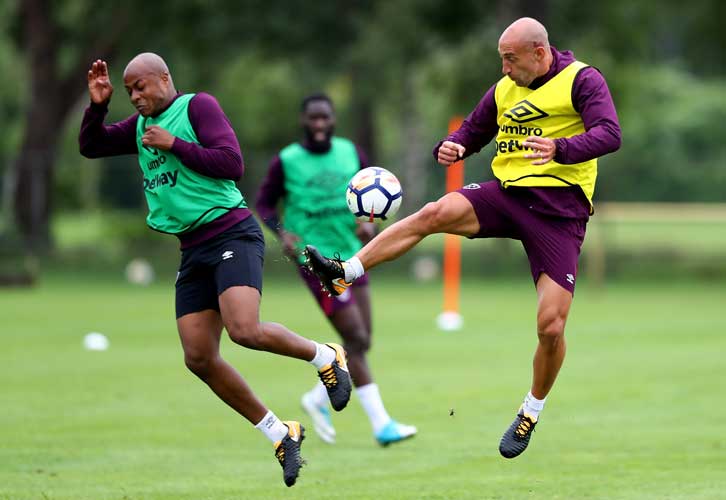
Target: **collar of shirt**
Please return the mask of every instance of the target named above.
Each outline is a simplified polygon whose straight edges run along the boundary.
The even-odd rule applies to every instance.
[[[176,99],[183,95],[183,93],[179,92],[178,92],[168,104],[157,113],[156,114],[152,116],[152,118],[156,118],[157,117],[165,111],[174,103]]]
[[[527,87],[532,90],[536,90],[550,80],[570,64],[576,60],[572,52],[568,50],[560,52],[554,46],[550,46],[550,48],[553,58],[551,65],[547,72],[543,75],[534,79],[532,83]]]

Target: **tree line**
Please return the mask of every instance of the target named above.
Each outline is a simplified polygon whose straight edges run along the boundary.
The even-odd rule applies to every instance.
[[[726,32],[719,26],[726,13],[724,4],[715,0],[691,1],[687,9],[673,0],[656,3],[615,0],[585,7],[573,0],[505,0],[492,2],[425,0],[291,2],[287,0],[260,0],[194,2],[114,0],[100,4],[86,0],[16,0],[0,4],[0,68],[6,77],[0,92],[2,195],[4,232],[15,231],[27,248],[38,250],[51,247],[50,221],[55,210],[143,206],[135,160],[120,158],[89,162],[78,155],[76,137],[86,97],[85,75],[91,60],[108,59],[115,88],[109,119],[122,119],[132,111],[122,90],[121,73],[128,59],[140,51],[155,51],[166,59],[180,91],[208,91],[218,98],[238,134],[248,172],[239,185],[249,198],[254,192],[272,154],[299,137],[299,100],[310,91],[325,90],[334,98],[339,116],[338,132],[357,140],[374,162],[397,172],[407,190],[405,212],[441,194],[444,171],[435,167],[430,150],[445,133],[450,116],[467,114],[501,73],[496,47],[499,34],[512,20],[526,15],[538,18],[548,27],[551,43],[598,67],[605,75],[615,100],[623,130],[623,149],[601,161],[597,198],[604,200],[683,201],[726,201],[726,146],[721,137],[726,111],[723,89],[726,82]],[[491,147],[467,163],[467,181],[488,177]]]

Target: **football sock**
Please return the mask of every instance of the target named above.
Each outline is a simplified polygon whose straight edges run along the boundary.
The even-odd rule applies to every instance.
[[[316,356],[309,362],[312,364],[319,370],[324,366],[330,364],[335,361],[336,353],[334,349],[324,344],[315,343],[316,345]]]
[[[378,433],[391,419],[384,406],[380,395],[378,386],[374,383],[370,383],[356,388],[356,392],[363,407],[370,420],[374,433]]]
[[[540,400],[534,397],[530,391],[524,399],[523,412],[535,418],[538,418],[539,414],[543,409],[546,399],[544,398]]]
[[[363,266],[358,257],[355,256],[344,262],[343,268],[345,274],[344,278],[346,282],[351,283],[356,279],[362,276],[365,272]]]
[[[321,407],[327,406],[329,402],[329,398],[325,387],[322,382],[319,381],[307,394],[309,395],[312,401],[316,406]]]
[[[270,441],[274,443],[283,439],[288,433],[288,427],[278,419],[276,415],[269,409],[267,413],[255,427],[261,431]]]

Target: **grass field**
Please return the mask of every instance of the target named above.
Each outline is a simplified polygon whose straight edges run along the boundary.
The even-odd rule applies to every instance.
[[[374,443],[367,420],[355,398],[344,412],[333,416],[340,438],[333,448],[318,440],[298,404],[300,394],[315,382],[314,369],[305,363],[238,348],[226,339],[222,350],[273,410],[284,419],[300,419],[310,428],[302,451],[308,462],[296,486],[286,489],[270,444],[185,370],[173,320],[173,295],[170,283],[141,288],[103,279],[57,277],[32,290],[0,290],[1,329],[0,372],[0,500],[284,499],[507,499],[511,498],[722,499],[726,490],[726,433],[720,420],[726,411],[723,394],[726,345],[725,284],[671,283],[617,283],[602,289],[579,287],[568,328],[569,354],[527,453],[509,462],[498,455],[497,444],[528,388],[535,337],[533,330],[535,294],[526,276],[516,282],[465,282],[461,306],[466,328],[453,334],[436,331],[433,321],[440,307],[439,286],[382,284],[382,273],[374,276],[375,340],[370,359],[391,415],[419,427],[419,437],[384,450]],[[267,282],[262,314],[320,341],[336,338],[298,283]],[[84,333],[102,331],[112,342],[107,352],[85,352],[80,345]]]

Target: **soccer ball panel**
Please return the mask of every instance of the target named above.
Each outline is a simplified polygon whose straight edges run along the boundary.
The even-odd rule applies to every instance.
[[[390,199],[383,191],[375,187],[373,189],[369,189],[360,195],[360,200],[363,212],[368,215],[373,214],[374,216],[385,214],[388,210]]]
[[[376,219],[385,220],[395,214],[400,206],[402,193],[400,183],[393,173],[379,167],[371,167],[360,170],[350,181],[346,193],[346,201],[349,208],[354,215],[361,220],[372,221]]]

